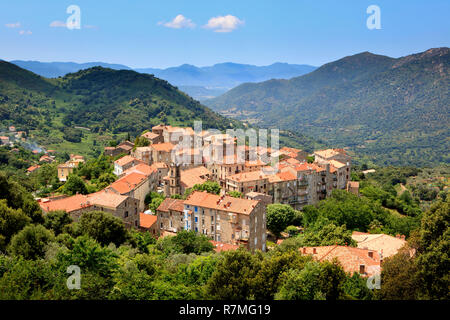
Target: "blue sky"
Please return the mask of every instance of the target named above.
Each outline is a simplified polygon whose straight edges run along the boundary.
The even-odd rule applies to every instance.
[[[70,61],[79,62],[99,61],[124,64],[133,67],[169,67],[186,63],[202,66],[223,62],[230,62],[266,65],[277,62],[319,65],[353,54],[365,51],[397,57],[425,50],[432,47],[450,46],[450,0],[418,1],[342,0],[338,1],[312,0],[258,0],[222,0],[135,0],[131,1],[65,0],[16,0],[0,2],[0,58],[6,60]],[[64,27],[50,27],[51,23],[57,21],[64,23],[70,15],[66,13],[66,8],[73,3],[81,8],[81,30],[70,30]],[[366,10],[369,5],[378,5],[381,11],[381,29],[369,30],[366,26],[367,15]],[[173,22],[173,18],[179,15],[184,16]]]

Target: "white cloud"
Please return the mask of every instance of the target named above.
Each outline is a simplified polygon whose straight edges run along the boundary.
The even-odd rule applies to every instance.
[[[66,23],[65,22],[56,20],[56,21],[51,22],[49,26],[52,27],[66,27]]]
[[[205,28],[214,30],[214,32],[230,32],[234,30],[239,26],[244,24],[244,21],[234,16],[230,15],[225,15],[227,16],[219,16],[211,18],[210,18],[208,22],[204,27]]]
[[[179,14],[171,21],[165,23],[163,22],[159,22],[158,25],[162,25],[169,28],[173,28],[177,29],[184,28],[193,28],[195,27],[195,23],[192,22],[192,20],[187,18],[180,14]]]
[[[30,35],[33,33],[29,30],[25,31],[26,30],[22,30],[18,32],[20,33],[18,34],[23,35]]]
[[[4,25],[8,28],[19,28],[21,26],[20,22],[15,22],[17,23],[10,23]]]

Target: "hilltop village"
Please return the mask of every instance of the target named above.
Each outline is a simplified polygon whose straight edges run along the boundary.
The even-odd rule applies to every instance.
[[[286,147],[276,150],[266,147],[239,146],[236,137],[226,134],[216,134],[206,131],[196,134],[192,128],[184,128],[158,124],[139,138],[145,140],[147,145],[137,147],[127,140],[115,147],[105,147],[104,154],[112,157],[125,154],[114,162],[114,173],[118,179],[100,191],[86,195],[60,196],[37,199],[44,213],[63,209],[76,221],[87,211],[97,210],[109,212],[123,220],[127,227],[149,232],[155,237],[163,237],[173,235],[182,230],[190,230],[209,236],[217,251],[238,249],[239,245],[252,250],[267,251],[267,235],[271,236],[267,230],[266,213],[267,205],[275,203],[288,205],[299,211],[306,205],[313,205],[330,196],[333,189],[341,189],[358,195],[359,183],[350,180],[351,158],[344,149],[333,149],[319,150],[310,155],[302,150]],[[385,235],[372,235],[354,232],[353,237],[359,247],[336,246],[301,248],[304,254],[313,254],[318,260],[338,257],[346,271],[354,271],[366,276],[379,273],[382,258],[394,254],[406,243],[404,238]],[[61,181],[65,181],[73,169],[85,159],[73,154],[68,162],[58,166],[58,176]],[[153,192],[165,197],[154,212],[145,205],[146,197]],[[221,188],[217,193],[205,191],[194,187],[214,182]],[[188,141],[194,141],[197,134],[201,139],[201,148],[197,147],[192,143],[182,145],[180,137],[189,137]],[[284,239],[277,239],[280,244]]]

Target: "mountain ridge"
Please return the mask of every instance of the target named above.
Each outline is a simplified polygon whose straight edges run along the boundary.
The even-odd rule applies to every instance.
[[[448,47],[430,49],[423,52],[398,58],[392,58],[366,52],[350,56],[325,64],[309,74],[287,80],[273,80],[256,83],[243,84],[216,98],[203,102],[209,107],[224,114],[242,120],[250,119],[259,125],[271,125],[297,132],[301,132],[313,137],[319,136],[331,145],[350,146],[356,153],[362,153],[384,163],[387,157],[394,158],[394,164],[405,165],[409,164],[424,165],[431,163],[448,163],[449,133],[449,79],[450,51]]]
[[[171,67],[163,69],[159,68],[131,68],[125,65],[100,62],[77,63],[69,62],[47,62],[14,60],[10,62],[23,68],[48,78],[54,78],[96,66],[100,66],[117,70],[133,70],[142,73],[154,74],[158,78],[168,81],[174,85],[185,88],[186,92],[198,100],[203,100],[208,97],[214,97],[225,92],[233,87],[245,82],[256,82],[274,78],[289,78],[307,73],[315,69],[313,66],[292,64],[277,62],[267,66],[258,66],[247,64],[241,64],[229,62],[215,64],[211,66],[199,67],[189,64],[183,64],[179,66]]]

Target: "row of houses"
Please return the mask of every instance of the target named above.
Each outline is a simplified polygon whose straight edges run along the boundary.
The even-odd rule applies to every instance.
[[[173,233],[182,230],[192,230],[206,235],[214,241],[234,245],[244,244],[250,249],[266,250],[266,205],[272,203],[286,203],[299,210],[305,205],[316,203],[330,194],[333,189],[340,188],[354,191],[355,187],[349,188],[351,163],[351,159],[343,149],[330,149],[314,152],[315,160],[312,164],[307,162],[308,154],[302,150],[286,147],[275,151],[270,148],[260,147],[238,146],[236,137],[225,134],[214,134],[206,131],[196,134],[192,128],[184,128],[160,125],[141,135],[151,143],[145,147],[134,147],[132,143],[125,142],[116,147],[105,147],[105,154],[113,155],[122,153],[127,154],[114,162],[114,174],[118,176],[117,180],[100,192],[92,195],[81,195],[60,199],[43,199],[39,202],[45,212],[65,208],[77,220],[84,210],[106,210],[123,219],[129,227],[144,228],[150,225],[154,234]],[[217,181],[223,189],[221,195],[215,195],[204,192],[194,192],[186,200],[170,199],[174,194],[183,195],[186,190],[207,181]],[[158,209],[155,218],[145,212],[145,196],[152,191],[163,193],[167,197]],[[67,177],[75,165],[72,159],[57,170],[61,180]],[[114,205],[106,206],[102,205],[102,198],[107,199],[117,199]],[[229,197],[227,192],[237,191],[243,194],[241,198]],[[279,160],[276,165],[271,165],[274,159]],[[186,136],[189,143],[186,149]]]
[[[251,250],[257,249],[266,251],[266,207],[262,201],[239,198],[236,198],[225,195],[217,195],[205,192],[195,191],[186,200],[166,198],[157,209],[157,221],[160,232],[163,233],[167,232],[174,233],[184,230],[191,230],[205,235],[209,237],[214,241],[234,245],[243,245]]]

